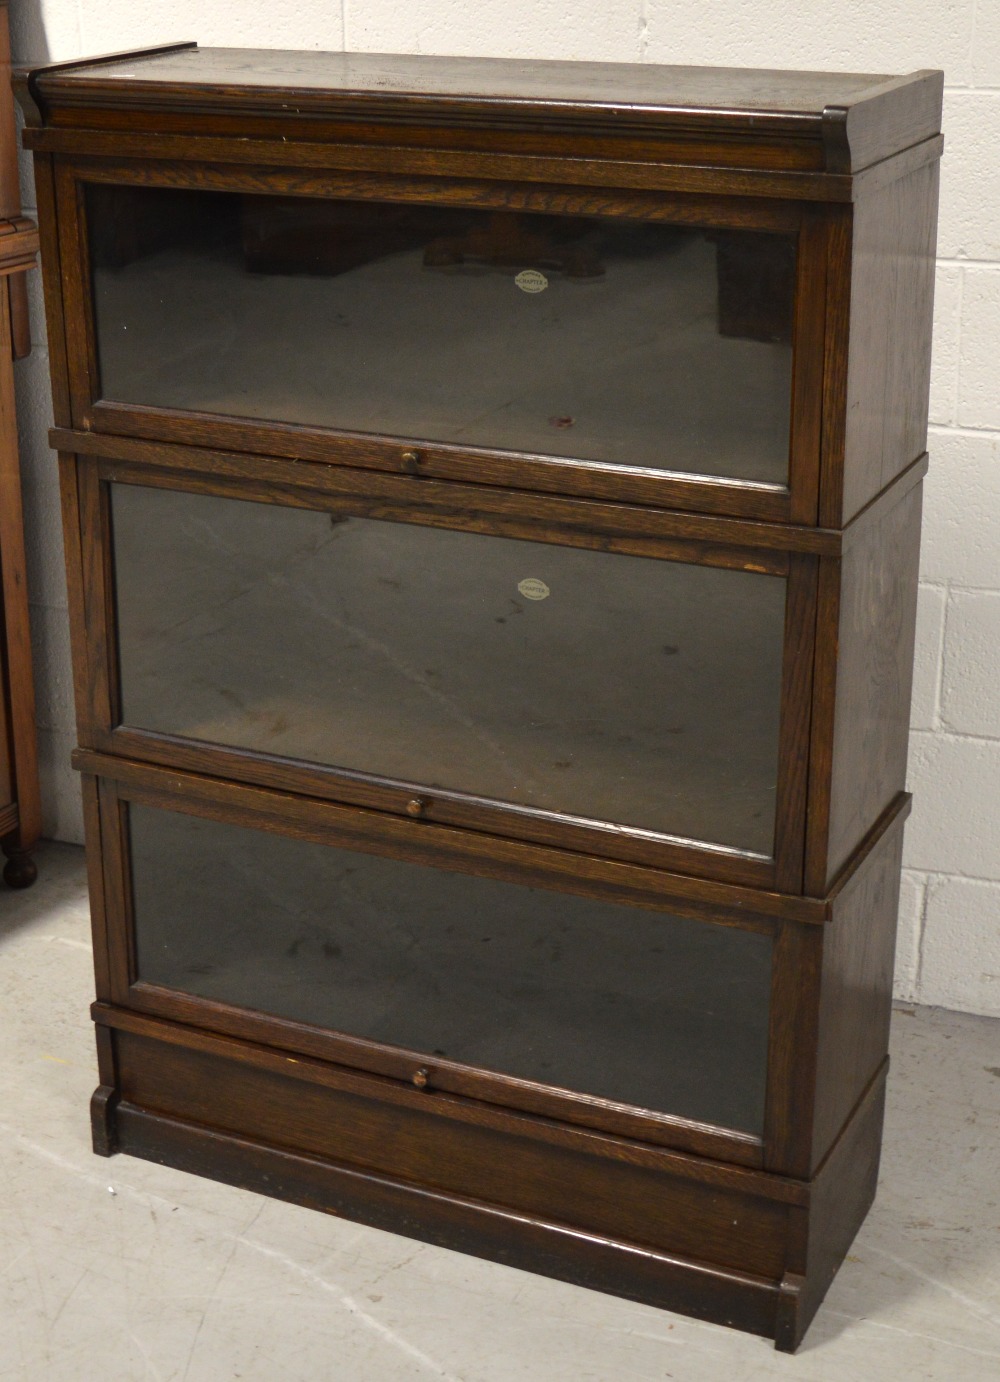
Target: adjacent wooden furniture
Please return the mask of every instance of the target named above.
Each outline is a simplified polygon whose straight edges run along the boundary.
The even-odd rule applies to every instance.
[[[872,1201],[879,1159],[898,891],[928,377],[942,74],[896,77],[214,50],[184,46],[37,69],[19,80],[38,183],[61,476],[94,923],[100,1084],[92,1105],[96,1150],[137,1154],[460,1249],[767,1335],[794,1349]]]
[[[38,236],[34,223],[21,215],[16,132],[10,78],[10,49],[7,2],[0,0],[0,597],[0,844],[7,859],[2,874],[10,888],[28,888],[38,874],[31,852],[41,831],[34,700],[17,428],[15,409],[13,361],[28,354],[31,349],[25,271],[37,260]]]

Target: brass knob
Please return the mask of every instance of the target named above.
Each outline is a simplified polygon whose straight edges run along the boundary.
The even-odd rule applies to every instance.
[[[419,817],[423,815],[428,805],[427,799],[422,797],[415,797],[408,802],[406,806],[406,813],[412,817]]]
[[[422,456],[417,450],[409,449],[402,452],[402,460],[406,468],[411,471],[416,470],[422,462]]]
[[[429,1073],[428,1069],[424,1067],[417,1070],[412,1077],[413,1084],[418,1088],[423,1089],[427,1087],[429,1079]]]

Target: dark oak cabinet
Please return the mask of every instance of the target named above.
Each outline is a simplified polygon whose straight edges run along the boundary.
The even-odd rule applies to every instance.
[[[941,74],[886,77],[218,50],[182,46],[23,72],[18,83],[36,163],[64,515],[95,943],[100,1084],[92,1105],[96,1150],[140,1155],[565,1279],[761,1333],[795,1348],[871,1203],[878,1169],[900,860],[927,397]]]

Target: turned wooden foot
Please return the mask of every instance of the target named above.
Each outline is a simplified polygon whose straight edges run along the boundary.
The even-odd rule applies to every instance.
[[[37,878],[37,867],[30,853],[26,851],[15,850],[10,852],[3,870],[3,879],[11,889],[24,889],[30,887]]]

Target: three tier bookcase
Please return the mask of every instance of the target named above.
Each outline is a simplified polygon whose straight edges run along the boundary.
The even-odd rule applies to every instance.
[[[35,69],[18,79],[36,171],[65,534],[95,946],[100,1083],[92,1105],[96,1151],[138,1155],[458,1249],[762,1334],[794,1349],[873,1200],[880,1150],[901,843],[927,401],[942,83],[935,71],[905,77],[203,49],[191,44]]]

